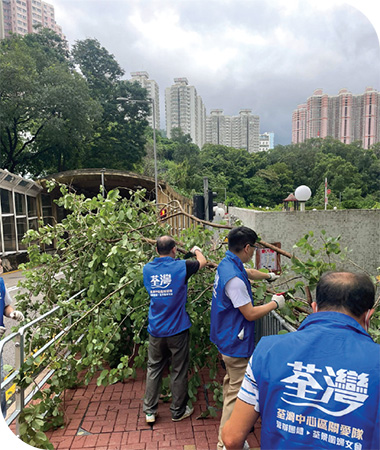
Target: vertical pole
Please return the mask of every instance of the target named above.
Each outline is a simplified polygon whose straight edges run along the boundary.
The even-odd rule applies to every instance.
[[[12,187],[11,195],[12,195],[13,215],[14,220],[13,225],[14,230],[15,234],[15,249],[17,253],[19,249],[19,243],[17,225],[17,218],[16,203],[15,198],[16,194],[13,188]]]
[[[23,330],[19,330],[19,334],[15,338],[15,347],[19,350],[15,354],[15,371],[19,371],[24,360],[24,337]],[[15,394],[16,406],[16,412],[20,412],[24,409],[25,397],[24,388],[20,387],[21,386],[16,386]],[[16,435],[20,437],[20,433],[19,429],[20,427],[19,420],[19,416],[16,419]]]
[[[152,108],[153,131],[153,141],[154,161],[154,168],[155,188],[155,198],[156,206],[158,203],[158,182],[157,165],[157,161],[156,140],[156,121],[155,106],[155,102],[153,98],[151,98]]]
[[[208,190],[208,177],[204,177],[203,179],[204,197],[205,216],[205,220],[208,221],[209,221],[209,209]]]
[[[101,171],[101,178],[102,194],[104,199],[106,197],[105,190],[105,181],[104,174],[106,169],[104,167]]]
[[[328,201],[327,196],[327,178],[325,178],[325,192],[324,207],[325,211],[327,209],[327,205]]]

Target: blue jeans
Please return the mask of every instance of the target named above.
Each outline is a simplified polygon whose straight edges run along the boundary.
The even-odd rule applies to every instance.
[[[1,411],[4,418],[6,417],[6,412],[7,408],[5,391],[2,389],[0,390],[1,406]],[[0,383],[3,382],[4,377],[3,366],[3,361],[1,357],[0,359],[0,373],[1,371],[0,378]]]

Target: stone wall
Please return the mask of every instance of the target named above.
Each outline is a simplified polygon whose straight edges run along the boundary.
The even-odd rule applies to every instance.
[[[228,212],[241,220],[244,225],[254,229],[263,240],[270,243],[280,242],[283,249],[290,252],[294,252],[293,245],[306,233],[313,231],[315,235],[320,236],[320,231],[324,229],[327,235],[332,237],[341,236],[341,248],[347,247],[351,250],[350,257],[357,265],[365,269],[373,275],[378,274],[376,270],[380,265],[380,210],[344,210],[275,212],[266,212],[230,207]],[[358,266],[345,262],[344,266],[347,270],[358,271]],[[281,256],[281,264],[285,263],[287,258]],[[296,255],[301,257],[301,253],[296,251]]]

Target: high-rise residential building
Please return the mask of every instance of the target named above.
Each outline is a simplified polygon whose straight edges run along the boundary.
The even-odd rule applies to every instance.
[[[274,133],[272,132],[263,132],[265,133],[259,135],[259,147],[260,151],[266,151],[274,148]]]
[[[63,38],[62,28],[56,23],[55,18],[54,6],[41,0],[0,0],[0,38],[4,38],[9,37],[10,33],[22,35],[35,32],[34,26],[39,25],[45,28],[48,28],[54,31]]]
[[[166,88],[165,93],[166,127],[168,137],[171,138],[171,130],[174,128],[180,128],[184,134],[189,134],[193,142],[201,148],[204,145],[206,137],[206,109],[203,103],[202,98],[198,95],[195,87],[188,84],[187,78],[175,78],[172,86]]]
[[[148,98],[153,99],[152,108],[154,104],[155,112],[155,127],[158,131],[160,128],[160,108],[159,87],[156,81],[149,79],[149,74],[145,71],[141,71],[137,72],[131,72],[131,77],[130,82],[138,82],[143,88],[147,89],[148,93]],[[149,125],[153,128],[153,110],[152,113],[148,118]]]
[[[231,146],[231,117],[224,115],[222,109],[214,109],[210,111],[210,115],[206,116],[206,142],[218,145]]]
[[[251,153],[259,151],[259,116],[253,115],[251,109],[241,109],[238,116],[230,116],[224,115],[222,109],[215,109],[210,111],[210,115],[206,118],[206,142],[219,145],[224,145],[237,148],[242,148],[246,149]]]
[[[380,93],[371,87],[368,87],[363,94],[354,95],[346,89],[341,89],[338,95],[332,96],[323,93],[322,89],[315,90],[312,96],[307,99],[307,103],[299,105],[292,115],[292,143],[300,143],[305,141],[306,139],[318,137],[323,138],[330,136],[343,142],[349,144],[355,141],[361,141],[363,148],[368,149],[374,144],[380,141]]]

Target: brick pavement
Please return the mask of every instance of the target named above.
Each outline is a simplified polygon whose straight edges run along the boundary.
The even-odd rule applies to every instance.
[[[64,404],[65,412],[65,427],[46,433],[56,450],[73,450],[78,449],[95,450],[216,450],[218,429],[221,410],[216,418],[196,419],[206,408],[206,401],[203,386],[199,389],[194,413],[191,417],[180,422],[172,422],[169,408],[170,404],[160,402],[159,409],[159,416],[153,426],[145,424],[145,416],[142,410],[142,402],[145,386],[145,371],[137,370],[137,379],[130,379],[123,383],[119,383],[109,386],[97,386],[95,378],[88,386],[66,391]],[[255,450],[260,448],[260,425],[247,437],[250,448]]]

